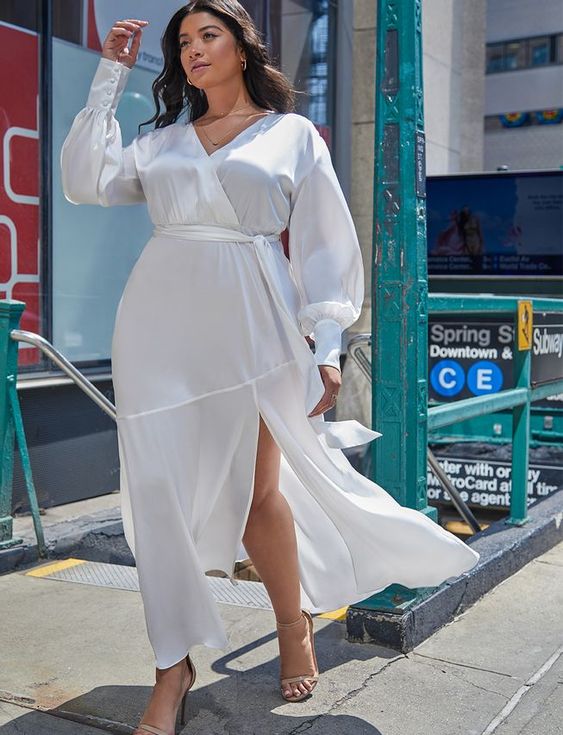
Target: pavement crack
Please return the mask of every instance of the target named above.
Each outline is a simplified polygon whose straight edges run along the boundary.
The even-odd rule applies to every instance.
[[[448,673],[461,681],[465,684],[468,684],[473,687],[486,692],[498,695],[507,701],[510,700],[508,696],[499,691],[482,686],[460,675],[460,674],[454,667],[450,668]],[[440,666],[432,662],[432,658],[427,661],[420,661],[421,664],[437,669],[439,669],[443,672],[446,673],[445,669],[440,669]],[[488,670],[480,669],[476,667],[465,667],[473,670],[484,671]],[[444,661],[445,664],[450,662]]]
[[[349,692],[334,703],[325,714],[331,714],[336,709],[356,697],[360,693],[365,690],[368,685],[378,676],[380,675],[395,662],[406,658],[406,655],[399,655],[386,663],[383,667],[368,675],[359,687]]]
[[[413,652],[407,656],[417,656],[432,660],[437,661],[464,668],[472,669],[477,671],[481,671],[509,678],[515,678],[510,674],[508,673],[490,669],[463,663],[429,655],[416,652]]]
[[[328,713],[322,713],[306,720],[301,722],[296,728],[288,732],[288,735],[299,735],[311,729],[317,720],[318,720]]]
[[[396,661],[406,658],[404,655],[398,655],[389,661],[380,669],[368,675],[361,684],[361,685],[349,692],[334,703],[328,710],[313,717],[303,721],[294,729],[289,731],[287,735],[300,735],[310,730],[317,721],[322,718],[333,713],[333,711],[354,698],[366,688],[375,678],[381,674]]]

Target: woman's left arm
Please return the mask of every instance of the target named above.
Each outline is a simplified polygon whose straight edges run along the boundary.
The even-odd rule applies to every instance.
[[[328,147],[312,123],[307,155],[303,156],[302,171],[291,199],[291,211],[289,223],[289,255],[294,276],[301,298],[301,307],[297,316],[303,336],[312,336],[315,342],[315,359],[318,365],[329,365],[340,369],[341,336],[343,331],[359,318],[364,296],[364,271],[359,243],[352,217],[334,169]]]

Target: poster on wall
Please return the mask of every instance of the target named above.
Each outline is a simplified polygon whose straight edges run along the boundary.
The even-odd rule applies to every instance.
[[[427,183],[428,192],[427,207],[428,273],[434,276],[456,276],[563,277],[563,172],[551,172],[429,177]]]
[[[41,334],[39,265],[40,261],[39,222],[39,182],[38,81],[37,77],[38,43],[37,33],[0,22],[0,64],[2,71],[0,78],[0,149],[2,177],[0,183],[0,299],[12,299],[24,302],[26,306],[20,324],[22,329]],[[38,349],[20,342],[18,353],[18,366],[36,365],[40,357]]]

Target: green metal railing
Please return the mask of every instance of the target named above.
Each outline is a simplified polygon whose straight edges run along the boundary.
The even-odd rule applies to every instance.
[[[531,402],[563,392],[563,379],[536,386],[531,386],[531,349],[518,349],[518,331],[521,326],[518,316],[519,304],[532,304],[531,314],[563,313],[563,300],[548,298],[520,298],[507,296],[431,294],[427,297],[431,314],[444,314],[461,313],[465,316],[472,313],[510,314],[514,316],[513,369],[514,387],[491,394],[478,396],[427,408],[427,427],[429,432],[461,421],[501,410],[512,409],[512,454],[510,509],[506,522],[522,526],[527,520],[527,497]],[[348,352],[371,382],[372,366],[362,346],[370,347],[372,335],[357,335],[349,341]],[[432,453],[428,452],[428,461],[437,478],[452,499],[455,506],[465,520],[476,530],[467,517],[468,508],[457,492],[444,476],[440,477],[432,460]],[[533,326],[531,321],[528,327],[531,333]],[[384,437],[380,441],[384,444]]]
[[[38,545],[38,555],[45,558],[47,552],[34,483],[21,412],[17,394],[17,376],[18,342],[25,342],[38,348],[47,356],[114,420],[116,416],[115,407],[83,374],[46,340],[39,335],[17,329],[25,306],[23,302],[12,300],[0,301],[0,446],[1,450],[0,463],[0,550],[21,544],[24,540],[13,536],[12,500],[14,450],[14,438],[17,440],[31,513]]]

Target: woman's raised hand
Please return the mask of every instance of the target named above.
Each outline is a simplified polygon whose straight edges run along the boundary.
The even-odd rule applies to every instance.
[[[103,44],[102,51],[102,57],[107,58],[113,61],[117,61],[131,68],[133,67],[136,61],[141,39],[142,31],[149,22],[144,20],[128,19],[126,20],[116,21],[107,36]],[[130,49],[126,48],[133,33],[136,33],[131,45]]]

